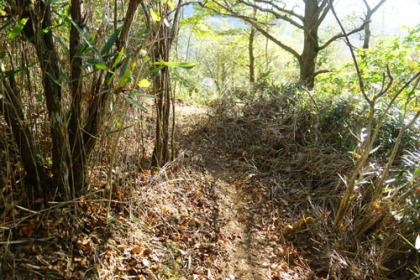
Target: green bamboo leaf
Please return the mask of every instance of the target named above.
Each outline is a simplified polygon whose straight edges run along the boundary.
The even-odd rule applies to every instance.
[[[174,4],[172,1],[168,0],[164,0],[164,4],[165,3],[172,9],[170,10],[174,10],[175,9]]]
[[[69,52],[69,48],[68,50],[67,45],[64,44],[60,38],[53,33],[52,34],[52,35],[63,48],[66,52],[67,53]]]
[[[101,55],[103,55],[107,53],[111,48],[112,46],[118,38],[120,32],[122,27],[120,27],[110,36],[105,45],[102,49],[101,51]]]
[[[14,75],[15,74],[28,69],[36,64],[37,63],[31,63],[31,64],[25,67],[23,67],[11,72],[7,72],[6,76],[4,77],[8,78]]]
[[[88,74],[85,74],[79,77],[72,80],[69,81],[72,82],[76,81],[80,79],[82,79],[89,76],[94,73],[98,71],[97,69],[96,69],[92,71],[87,73]]]
[[[131,72],[127,71],[124,75],[119,78],[118,82],[118,86],[123,86],[131,82],[132,81]]]
[[[143,94],[137,93],[131,93],[130,96],[137,96],[149,98],[154,99],[156,99],[156,96],[154,95]]]
[[[171,67],[175,67],[189,70],[190,69],[191,69],[196,66],[195,65],[194,63],[180,62],[156,62],[153,64],[158,65],[159,65]]]
[[[139,119],[123,114],[119,114],[118,116],[122,118],[128,119],[136,121],[143,123],[147,125],[148,125],[150,124],[145,121],[140,119]]]
[[[115,72],[111,71],[112,70],[108,68],[105,64],[98,62],[93,62],[92,65],[99,69],[105,70],[106,71],[110,73],[114,73]]]
[[[132,74],[134,70],[137,63],[135,62],[134,62],[125,73],[121,76],[120,77],[118,83],[119,86],[124,86],[126,84],[130,83],[132,80]]]
[[[116,53],[113,53],[109,54],[105,56],[104,56],[101,58],[105,61],[110,58],[114,57],[118,54]]]
[[[85,34],[83,31],[72,18],[69,18],[69,19],[76,29],[77,30],[88,45],[98,56],[98,57],[100,56],[98,51],[94,46],[87,36]]]
[[[125,73],[128,66],[129,60],[130,62],[131,55],[128,55],[125,59],[124,63],[120,71],[119,75],[121,76]],[[116,66],[116,63],[115,66],[113,68],[117,67]]]
[[[111,85],[112,82],[115,76],[115,73],[112,73],[111,77],[109,78],[107,82],[109,86],[110,85]]]
[[[131,103],[136,106],[142,110],[147,111],[147,108],[142,105],[137,101],[132,98],[133,97],[128,96],[124,97]]]
[[[157,68],[153,69],[149,72],[152,74],[156,74],[154,73],[158,74],[164,67],[159,67]]]
[[[48,71],[47,74],[57,85],[62,86],[62,84],[60,80],[59,80],[50,73]]]
[[[153,20],[153,21],[158,22],[162,19],[161,18],[159,14],[152,9],[150,9],[150,13]]]
[[[132,125],[127,126],[123,128],[110,131],[108,129],[106,132],[107,135],[113,134],[118,132],[123,131],[130,128],[134,126],[136,124],[132,124]]]
[[[84,43],[80,49],[79,49],[75,55],[75,56],[83,59],[86,58],[91,58],[83,55],[82,54],[88,51],[89,49],[89,45],[86,43]]]
[[[36,94],[34,95],[38,102],[42,102],[43,98],[44,97],[40,94]]]
[[[65,84],[69,84],[68,80],[67,80],[65,75],[62,69],[60,69],[60,71],[63,81]]]
[[[415,170],[412,177],[411,181],[411,185],[415,184],[414,183],[414,180],[418,175],[420,171],[420,166],[418,166]]]
[[[119,52],[118,56],[115,61],[112,67],[112,69],[115,69],[116,67],[120,62],[121,61],[124,50],[124,46],[120,52]]]
[[[22,18],[19,22],[12,30],[9,34],[9,39],[13,39],[19,35],[23,29],[26,24],[28,20],[28,18]]]

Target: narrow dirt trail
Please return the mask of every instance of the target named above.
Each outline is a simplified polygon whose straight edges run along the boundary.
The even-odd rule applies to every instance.
[[[219,212],[227,222],[216,230],[229,242],[226,243],[227,261],[221,265],[222,271],[223,279],[234,279],[255,280],[272,279],[269,275],[268,263],[266,247],[260,245],[257,239],[259,228],[255,215],[245,197],[248,194],[244,192],[234,182],[246,176],[242,171],[232,168],[232,164],[229,159],[223,152],[212,148],[212,143],[205,138],[199,139],[189,139],[187,136],[188,141],[184,145],[191,154],[200,164],[204,171],[209,173],[214,180],[213,190],[218,202]],[[197,127],[199,122],[203,120],[203,116],[206,116],[207,108],[201,107],[182,106],[177,109],[177,116],[181,121],[182,130],[190,131]]]
[[[204,156],[206,170],[211,174],[215,181],[215,193],[216,197],[220,198],[219,208],[226,216],[227,224],[220,228],[220,233],[230,241],[227,246],[228,257],[228,261],[225,265],[224,271],[228,279],[240,279],[253,280],[268,279],[264,274],[259,258],[263,252],[259,252],[253,239],[253,230],[254,223],[252,215],[248,212],[242,193],[235,187],[233,175],[239,174],[232,174],[227,166],[225,166],[225,162],[219,157]]]

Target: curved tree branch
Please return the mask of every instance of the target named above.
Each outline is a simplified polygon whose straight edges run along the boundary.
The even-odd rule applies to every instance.
[[[256,4],[250,3],[249,1],[243,0],[237,0],[238,2],[250,7],[252,7],[259,10],[263,12],[271,13],[273,15],[278,19],[281,19],[290,23],[298,28],[303,29],[304,27],[303,25],[290,18],[285,15],[283,15],[273,9],[273,7],[282,12],[288,15],[296,17],[302,21],[304,20],[303,16],[301,16],[291,11],[281,8],[270,1],[259,0],[258,2],[265,3],[263,4],[269,5],[272,7],[271,9],[262,7]]]
[[[314,77],[316,77],[316,76],[321,74],[333,72],[330,70],[325,70],[327,69],[323,70],[319,70],[314,73]]]
[[[356,29],[355,29],[350,32],[346,33],[341,33],[336,35],[332,37],[325,43],[319,47],[319,50],[325,49],[327,47],[332,43],[337,40],[341,38],[346,38],[344,37],[349,36],[361,31],[362,31],[367,23],[367,21],[365,21],[361,26]]]
[[[212,1],[215,3],[220,7],[228,12],[229,13],[224,13],[218,10],[208,6],[200,2],[200,6],[209,10],[221,16],[230,17],[234,17],[242,20],[250,24],[255,27],[256,31],[257,30],[266,37],[274,43],[283,49],[291,54],[300,61],[301,59],[301,55],[295,50],[291,47],[286,45],[263,29],[255,19],[245,16],[240,15],[231,9],[223,5],[216,1]]]
[[[293,16],[301,20],[302,22],[304,19],[304,17],[296,13],[292,10],[287,10],[289,9],[282,8],[278,5],[272,2],[274,1],[266,0],[255,0],[253,1],[257,2],[270,5],[277,9],[279,11],[291,15],[289,16]]]
[[[362,0],[364,3],[367,9],[368,14],[372,14],[371,15],[375,13],[386,1],[387,0],[381,0],[372,10],[366,0]]]

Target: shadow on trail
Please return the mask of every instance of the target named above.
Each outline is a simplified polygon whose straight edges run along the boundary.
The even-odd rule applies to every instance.
[[[233,276],[237,279],[268,279],[264,273],[263,265],[267,263],[266,256],[266,246],[258,241],[256,234],[261,230],[262,226],[258,224],[263,218],[258,208],[250,204],[247,198],[249,195],[241,183],[246,181],[247,173],[237,168],[233,168],[231,159],[225,156],[219,151],[213,150],[212,147],[204,144],[195,150],[191,150],[198,162],[212,177],[214,181],[211,187],[213,191],[215,201],[217,201],[219,209],[215,212],[219,216],[214,218],[214,223],[215,231],[219,233],[221,238],[228,241],[227,246],[228,257],[224,269],[226,277]],[[224,218],[227,222],[223,226],[217,222]],[[194,165],[196,161],[194,159],[191,164]]]
[[[272,120],[271,116],[255,116],[249,115],[233,116],[220,116],[216,117],[206,114],[192,116],[187,114],[183,116],[181,112],[181,118],[189,118],[180,131],[188,133],[182,134],[180,143],[190,161],[191,167],[202,168],[214,178],[214,194],[219,203],[218,215],[224,216],[228,222],[220,228],[221,237],[228,240],[227,246],[228,256],[224,269],[224,276],[228,277],[233,276],[237,279],[298,279],[306,276],[309,268],[307,264],[292,245],[287,243],[282,234],[287,220],[291,220],[293,215],[299,215],[297,206],[293,209],[289,209],[289,204],[283,196],[287,191],[283,187],[273,171],[276,167],[283,172],[289,172],[278,166],[283,163],[279,159],[282,152],[288,153],[276,133],[267,123]],[[284,164],[288,166],[293,163],[288,161]],[[216,229],[220,226],[215,224]]]

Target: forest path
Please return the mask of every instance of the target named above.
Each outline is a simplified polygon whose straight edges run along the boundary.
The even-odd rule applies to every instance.
[[[205,167],[215,180],[215,196],[220,199],[218,204],[220,213],[224,213],[227,223],[220,228],[220,234],[229,240],[226,248],[228,253],[228,261],[225,265],[225,273],[228,279],[236,279],[257,280],[268,279],[264,274],[261,261],[265,252],[258,245],[253,234],[257,230],[255,227],[254,215],[248,211],[244,195],[235,185],[235,179],[231,176],[236,176],[239,174],[232,173],[228,166],[225,166],[226,160],[222,157],[215,157],[210,154],[204,157],[205,163]]]
[[[191,159],[191,165],[196,165],[201,168],[213,178],[212,192],[218,204],[218,216],[227,222],[220,225],[215,220],[215,228],[221,239],[227,241],[225,247],[227,253],[226,262],[219,265],[224,279],[233,279],[256,280],[271,279],[268,259],[274,250],[260,243],[262,227],[259,223],[259,215],[254,212],[258,209],[252,206],[246,198],[250,194],[242,189],[238,181],[245,181],[248,174],[236,167],[235,163],[226,152],[217,148],[205,134],[197,137],[196,130],[206,122],[208,107],[182,104],[177,106],[177,118],[181,133],[191,132],[191,134],[181,136],[181,143]]]

